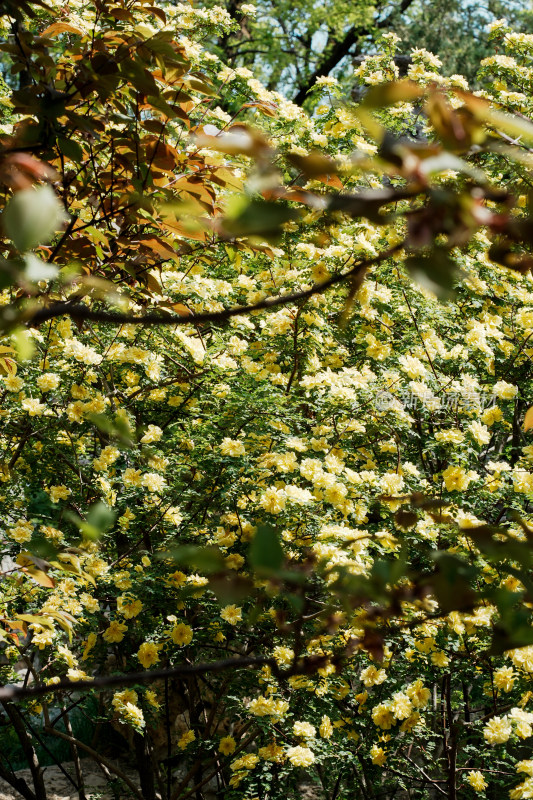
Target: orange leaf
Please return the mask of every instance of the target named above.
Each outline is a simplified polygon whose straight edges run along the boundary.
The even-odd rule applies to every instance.
[[[56,22],[51,25],[42,32],[41,37],[51,37],[59,35],[66,32],[73,33],[79,35],[84,35],[84,31],[81,29],[73,25],[66,22]]]

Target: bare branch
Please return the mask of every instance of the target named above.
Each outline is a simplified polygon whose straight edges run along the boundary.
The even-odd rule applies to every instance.
[[[370,267],[387,259],[405,247],[405,240],[374,257],[358,263],[348,271],[334,275],[325,281],[315,284],[306,290],[269,297],[254,304],[233,307],[217,312],[207,312],[185,315],[151,313],[140,316],[118,312],[98,311],[81,304],[65,301],[36,311],[24,320],[28,326],[37,326],[50,319],[62,316],[69,316],[76,320],[85,320],[115,324],[172,325],[193,325],[203,323],[221,323],[233,317],[248,314],[252,312],[290,304],[307,299],[349,279],[362,274]]]
[[[219,660],[212,662],[199,662],[195,664],[184,664],[173,668],[97,677],[93,679],[76,681],[62,680],[53,684],[39,684],[27,687],[11,686],[0,688],[0,701],[4,702],[64,691],[86,692],[96,688],[108,688],[114,686],[124,686],[147,683],[160,679],[175,676],[183,676],[241,668],[249,666],[261,666],[267,664],[275,669],[276,663],[273,659],[265,657],[240,657]]]

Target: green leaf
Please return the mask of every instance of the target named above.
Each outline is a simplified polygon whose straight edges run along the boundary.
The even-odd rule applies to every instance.
[[[104,414],[99,414],[91,413],[86,416],[99,430],[111,437],[120,441],[120,443],[127,447],[133,446],[132,434],[126,422],[120,418],[113,420],[108,416]]]
[[[8,202],[2,215],[2,223],[6,233],[19,251],[24,252],[32,249],[50,240],[55,232],[69,220],[56,194],[50,186],[46,185],[19,191]]]
[[[260,525],[257,530],[249,548],[249,561],[253,568],[258,571],[274,572],[280,569],[284,559],[284,555],[279,535],[277,531],[272,527],[268,525]]]
[[[404,262],[413,279],[427,289],[431,290],[440,299],[450,299],[454,297],[454,284],[461,275],[461,270],[448,252],[440,249],[434,249],[427,255],[416,254],[408,257]]]
[[[307,177],[312,178],[319,176],[336,174],[338,170],[337,166],[333,160],[328,156],[323,154],[318,151],[312,151],[307,155],[303,156],[299,154],[291,152],[286,156],[287,160]]]
[[[381,208],[386,205],[413,197],[413,191],[409,189],[391,187],[387,188],[364,190],[354,194],[341,193],[328,196],[327,208],[331,211],[340,211],[355,218],[364,217],[377,224],[384,224],[391,220],[390,214],[381,213]]]
[[[76,526],[84,538],[95,541],[100,539],[102,535],[113,525],[116,515],[104,502],[98,502],[90,508],[86,519],[81,518],[75,514],[67,511],[64,516]]]
[[[474,103],[470,100],[469,104],[477,118],[482,120],[496,130],[504,133],[523,144],[533,144],[533,124],[528,120],[513,114],[509,114],[491,107],[488,103]]]
[[[72,139],[60,137],[58,140],[58,146],[62,154],[66,156],[74,162],[79,164],[83,159],[83,151],[79,143]]]
[[[426,581],[431,587],[443,612],[447,613],[453,610],[465,610],[473,608],[477,598],[475,590],[475,582],[477,575],[477,570],[461,559],[444,551],[438,551],[433,556],[437,564],[437,571]]]
[[[272,203],[254,198],[236,218],[224,220],[224,232],[231,237],[238,237],[254,235],[270,240],[279,238],[282,232],[281,225],[297,218],[299,212],[280,203]]]
[[[442,152],[437,155],[431,156],[421,161],[418,169],[420,173],[427,175],[431,175],[450,170],[468,175],[478,182],[483,184],[487,182],[487,178],[483,171],[474,167],[452,153],[446,152]]]
[[[506,630],[497,624],[493,630],[491,647],[488,654],[495,655],[500,655],[506,651],[527,646],[533,644],[533,628],[529,625],[517,627],[510,631]]]
[[[87,518],[87,524],[96,529],[102,532],[104,532],[112,526],[116,515],[104,502],[98,502],[90,508]]]
[[[219,603],[225,605],[231,603],[240,603],[250,598],[254,590],[254,586],[252,582],[244,577],[232,575],[218,575],[209,579],[209,588],[216,596]]]
[[[204,573],[214,573],[226,570],[225,560],[222,553],[217,547],[211,546],[203,547],[192,545],[185,545],[170,549],[170,555],[176,562],[193,568]]]

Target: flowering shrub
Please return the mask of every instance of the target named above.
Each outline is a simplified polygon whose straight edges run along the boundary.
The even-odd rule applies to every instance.
[[[527,260],[528,151],[518,155],[497,131],[497,122],[531,133],[521,119],[491,116],[456,76],[442,77],[436,57],[418,50],[397,99],[356,110],[338,105],[334,80],[316,84],[322,101],[312,118],[241,70],[222,65],[199,42],[233,24],[221,9],[70,2],[53,22],[43,11],[19,37],[31,44],[33,83],[12,92],[4,155],[6,196],[4,255],[1,467],[3,684],[14,684],[22,667],[29,684],[18,693],[8,686],[0,698],[28,753],[33,745],[23,723],[26,714],[42,714],[46,730],[98,758],[96,751],[54,726],[62,692],[88,691],[135,751],[143,796],[191,797],[216,783],[220,796],[231,798],[300,797],[305,783],[314,783],[325,797],[392,796],[405,787],[416,798],[509,794],[511,800],[533,797],[533,762],[525,760],[533,733],[530,547],[533,452],[526,415],[531,395],[533,288]],[[367,195],[361,211],[359,189],[382,191],[384,174],[399,192],[425,170],[436,178],[419,190],[437,199],[460,196],[459,211],[443,202],[439,223],[409,196]],[[369,88],[395,78],[395,37],[387,37],[382,53],[359,66],[356,78]],[[427,85],[432,86],[419,149],[388,149],[381,125],[399,137],[409,131]],[[469,153],[428,165],[433,139],[449,140],[456,120],[464,121]],[[531,44],[497,25],[494,32],[513,53],[508,87],[527,67]],[[485,98],[517,108],[498,83],[503,63],[500,56],[481,65]],[[252,113],[256,129],[233,127],[218,99]],[[356,280],[328,284],[329,291],[307,291],[359,262],[366,266]],[[124,320],[149,306],[160,325],[136,325]],[[284,292],[297,298],[271,310],[260,302]],[[513,190],[517,206],[486,187],[487,182]],[[26,222],[40,218],[35,206],[50,210],[39,234]],[[32,761],[35,796],[45,798],[39,767]],[[25,47],[11,43],[15,75]],[[380,216],[392,199],[404,216]],[[224,309],[255,305],[252,312],[224,316]],[[318,201],[341,190],[342,206]],[[52,99],[62,106],[55,117],[43,113]],[[9,767],[0,766],[0,776],[17,782]],[[419,253],[434,240],[432,260]]]

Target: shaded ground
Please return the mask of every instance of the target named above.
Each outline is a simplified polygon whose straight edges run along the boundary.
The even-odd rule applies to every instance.
[[[111,785],[102,772],[89,760],[82,760],[82,766],[85,783],[85,789],[87,800],[122,800],[125,796],[123,791],[113,792]],[[45,768],[44,777],[49,800],[79,800],[79,796],[73,785],[61,771],[59,767],[51,766]],[[5,782],[0,779],[0,800],[20,800],[20,795]],[[301,785],[301,800],[318,800],[322,796],[308,785]],[[120,764],[120,768],[130,780],[138,786],[138,774]],[[31,789],[33,786],[30,770],[19,770],[16,774],[26,780]],[[67,763],[62,766],[68,774],[74,778],[73,763]],[[215,795],[207,794],[207,798]]]
[[[116,800],[117,795],[113,793],[111,786],[101,770],[89,761],[85,759],[82,763],[87,800]],[[48,795],[48,800],[78,800],[79,796],[73,785],[61,771],[59,767],[51,766],[45,768],[44,777]],[[19,800],[20,795],[5,782],[0,779],[0,800]],[[30,770],[19,770],[16,775],[25,779],[30,787],[33,787]],[[136,773],[121,767],[127,776],[138,785],[138,777]],[[73,767],[71,763],[66,763],[63,768],[74,778]]]

